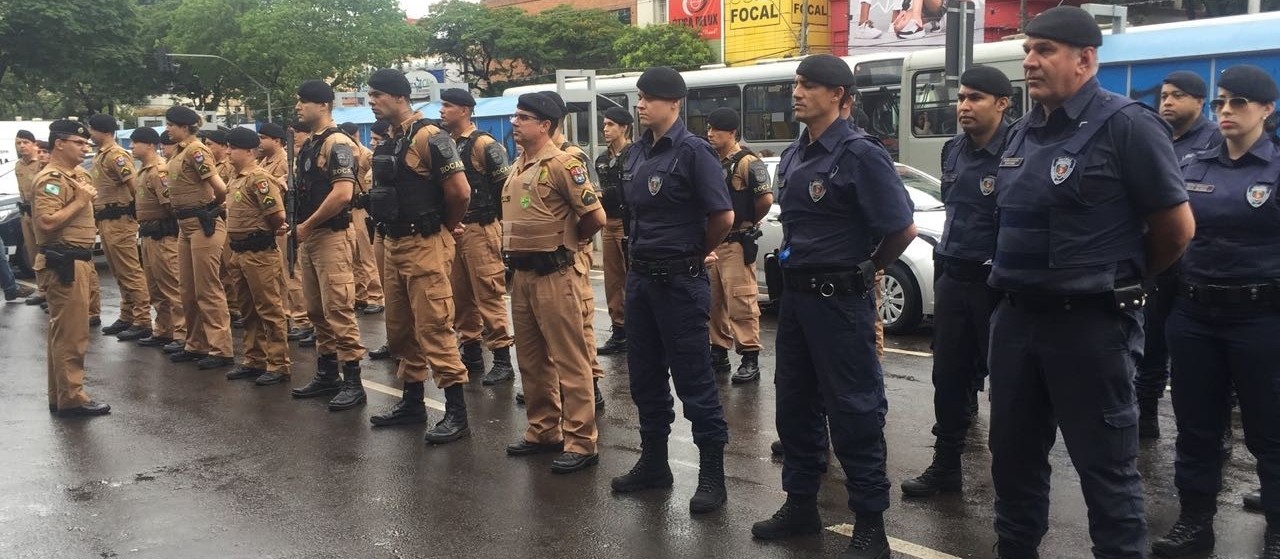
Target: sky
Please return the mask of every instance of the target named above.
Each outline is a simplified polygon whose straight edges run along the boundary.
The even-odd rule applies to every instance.
[[[429,6],[434,0],[399,0],[401,8],[405,11],[407,16],[413,18],[420,18],[426,15]]]

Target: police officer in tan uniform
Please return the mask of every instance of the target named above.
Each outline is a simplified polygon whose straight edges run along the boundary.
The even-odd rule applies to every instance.
[[[160,347],[178,341],[184,341],[186,336],[185,318],[183,314],[178,272],[178,223],[174,216],[169,193],[167,165],[156,150],[162,139],[152,128],[140,127],[131,132],[132,155],[140,161],[142,166],[135,179],[135,195],[139,235],[141,239],[141,260],[150,298],[157,314],[151,335],[137,340],[138,345],[145,347]]]
[[[409,105],[410,85],[401,71],[382,68],[369,77],[369,97],[374,115],[391,123],[388,139],[375,150],[370,212],[384,234],[384,275],[387,300],[386,329],[390,350],[400,358],[396,376],[405,383],[401,401],[387,411],[369,418],[375,426],[423,423],[427,418],[424,402],[424,387],[429,367],[438,387],[445,391],[446,415],[424,435],[427,443],[445,444],[469,435],[464,388],[469,378],[458,353],[454,325],[454,304],[449,280],[456,242],[450,231],[462,231],[461,222],[471,195],[453,140]]]
[[[351,241],[348,235],[351,222],[350,204],[356,187],[355,142],[339,130],[332,119],[334,92],[325,81],[309,80],[302,83],[297,92],[296,114],[313,132],[300,148],[295,161],[296,229],[293,233],[297,241],[303,289],[307,302],[308,314],[315,328],[315,337],[319,356],[316,375],[308,385],[291,391],[294,397],[307,398],[336,393],[327,405],[331,411],[351,409],[365,403],[366,395],[361,380],[361,360],[365,354],[355,316],[354,304],[355,294]],[[342,379],[337,376],[340,362]]]
[[[19,205],[23,244],[18,250],[22,249],[27,267],[33,267],[37,253],[32,215],[33,181],[35,176],[44,165],[38,159],[39,150],[37,140],[29,130],[20,130],[15,137],[15,146],[20,159],[15,165],[14,173],[18,186],[20,200]],[[36,305],[46,302],[43,292],[26,297],[25,304]]]
[[[232,364],[234,359],[226,297],[220,278],[221,264],[226,232],[222,209],[226,193],[225,184],[216,172],[212,153],[195,136],[200,119],[192,109],[175,105],[166,112],[166,130],[177,144],[174,156],[167,163],[171,202],[179,222],[179,266],[182,301],[188,333],[184,349],[169,356],[172,362],[196,362],[200,369],[222,368]]]
[[[598,463],[597,432],[590,359],[595,347],[586,337],[580,309],[563,303],[565,296],[580,301],[588,270],[577,246],[590,238],[605,224],[605,216],[582,162],[559,149],[550,139],[562,112],[550,98],[534,93],[520,96],[512,122],[514,140],[523,147],[503,191],[504,243],[512,269],[512,306],[529,424],[522,438],[505,449],[512,457],[559,451],[551,467],[553,473],[572,473]]]
[[[293,263],[294,273],[289,274],[290,264],[286,258],[281,259],[285,313],[291,324],[288,334],[289,341],[300,341],[299,345],[306,347],[314,346],[314,329],[307,314],[305,299],[302,293],[301,276],[296,269],[296,262]],[[288,169],[286,149],[286,130],[275,123],[268,122],[261,125],[259,131],[260,144],[259,149],[260,156],[259,165],[276,179],[283,192],[287,197],[287,177]],[[286,252],[288,240],[287,236],[277,236],[277,246],[283,256]],[[295,142],[295,150],[302,142]],[[305,344],[300,340],[308,340]],[[294,123],[295,128],[300,124]]]
[[[385,284],[384,268],[385,260],[385,245],[384,240],[385,236],[377,227],[371,216],[368,223],[373,232],[372,249],[381,283]],[[370,126],[370,149],[374,150],[386,140],[389,133],[389,124],[384,120],[378,120]],[[384,343],[381,347],[369,351],[368,355],[371,360],[390,359],[392,355],[388,344]],[[371,174],[369,183],[372,188],[373,180]]]
[[[93,212],[95,192],[89,176],[79,165],[89,150],[89,132],[83,124],[67,120],[59,120],[50,124],[50,163],[34,177],[33,217],[39,253],[34,266],[46,290],[49,306],[48,353],[47,357],[49,410],[61,417],[101,415],[110,413],[110,406],[92,401],[83,388],[85,356],[89,342],[88,321],[89,293],[88,270],[92,268],[92,250],[96,234]]]
[[[600,199],[607,216],[606,224],[601,233],[605,291],[608,311],[612,328],[611,337],[597,349],[598,355],[611,355],[625,352],[627,348],[624,305],[625,297],[626,260],[624,214],[625,210],[622,203],[621,182],[628,149],[631,145],[631,129],[634,119],[628,111],[619,107],[610,107],[604,112],[603,135],[608,148],[597,157],[595,165],[600,189]]]
[[[121,298],[119,319],[102,329],[103,334],[116,336],[123,341],[134,341],[151,335],[150,299],[138,252],[137,225],[134,197],[134,182],[135,170],[132,155],[116,143],[114,135],[118,127],[116,120],[107,114],[95,114],[88,121],[91,136],[99,151],[94,157],[91,175],[97,195],[94,204],[94,211],[102,246],[110,269],[118,284]]]
[[[228,185],[236,173],[233,165],[228,157],[227,131],[219,128],[214,130],[202,131],[199,136],[213,155],[215,163],[215,170],[224,183]],[[227,298],[228,308],[232,326],[237,328],[242,327],[239,305],[240,295],[235,288],[238,283],[238,272],[233,265],[229,243],[224,245],[222,256],[220,278]],[[224,200],[222,209],[225,215],[227,201]]]
[[[455,327],[459,334],[462,360],[471,376],[483,376],[481,384],[490,385],[513,381],[514,375],[510,354],[513,341],[507,327],[505,267],[501,256],[502,240],[501,210],[499,198],[510,168],[505,150],[491,135],[477,129],[470,118],[476,102],[473,96],[464,89],[453,88],[441,92],[440,122],[457,143],[471,195],[461,234],[455,235],[457,249],[451,277],[456,309]],[[486,374],[481,351],[481,336],[486,332],[483,342],[493,354],[493,365]]]
[[[283,284],[279,279],[281,255],[276,243],[276,237],[287,232],[284,204],[279,185],[275,178],[256,163],[256,151],[260,143],[259,135],[247,128],[235,128],[227,133],[228,157],[233,166],[235,174],[228,186],[228,209],[227,226],[234,267],[239,271],[236,289],[242,296],[240,312],[244,319],[244,361],[226,374],[228,380],[255,379],[255,385],[264,386],[288,381],[290,360],[287,327],[281,295]]]
[[[356,146],[356,192],[353,199],[351,237],[352,235],[354,262],[354,273],[356,280],[356,303],[355,308],[365,314],[378,314],[384,311],[384,296],[375,258],[368,223],[368,192],[371,187],[372,175],[372,151],[360,143],[357,126],[349,122],[339,127],[352,139]]]
[[[760,235],[757,225],[767,214],[773,202],[768,172],[760,158],[740,145],[736,136],[741,119],[733,109],[719,108],[708,114],[708,140],[720,156],[735,217],[735,224],[728,236],[715,250],[716,260],[708,266],[712,297],[709,328],[713,369],[718,373],[728,373],[730,366],[728,351],[732,345],[741,356],[740,366],[731,379],[734,384],[756,382],[760,375],[758,359],[761,348],[757,283],[754,266],[758,250],[756,240]]]

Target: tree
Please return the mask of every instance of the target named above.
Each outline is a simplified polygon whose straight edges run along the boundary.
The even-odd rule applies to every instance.
[[[613,45],[627,28],[614,14],[598,9],[579,10],[567,5],[561,5],[532,16],[532,27],[540,48],[535,51],[526,53],[524,59],[530,71],[536,74],[550,73],[557,69],[592,69],[616,66]]]
[[[484,93],[493,92],[493,83],[510,79],[521,70],[527,69],[527,61],[533,60],[536,65],[546,58],[537,53],[542,43],[533,28],[532,18],[520,9],[508,7],[492,9],[464,0],[448,0],[434,6],[430,17],[420,20],[419,25],[426,34],[425,45],[427,53],[440,57],[443,61],[458,65],[465,80]]]
[[[621,66],[628,69],[641,69],[654,66],[668,66],[676,68],[689,68],[713,62],[715,55],[710,45],[699,37],[698,31],[683,25],[662,24],[627,28],[620,38],[613,44],[615,55]]]

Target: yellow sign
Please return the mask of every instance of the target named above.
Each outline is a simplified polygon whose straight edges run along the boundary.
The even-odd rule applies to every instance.
[[[726,64],[748,64],[760,59],[796,56],[800,54],[802,31],[807,26],[808,45],[810,54],[831,52],[829,25],[829,0],[725,0],[723,17],[725,28],[724,60]]]

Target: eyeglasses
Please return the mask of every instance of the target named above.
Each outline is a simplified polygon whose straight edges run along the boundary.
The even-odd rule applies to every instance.
[[[536,116],[524,113],[515,113],[511,116],[510,120],[512,124],[534,120],[539,120]]]
[[[60,139],[64,141],[73,143],[81,147],[87,146],[91,143],[89,141],[78,137],[59,134],[60,137],[55,139]]]
[[[1217,112],[1221,111],[1224,106],[1228,105],[1234,110],[1243,110],[1251,101],[1244,97],[1233,97],[1228,99],[1219,98],[1211,100],[1210,105],[1212,111]]]

